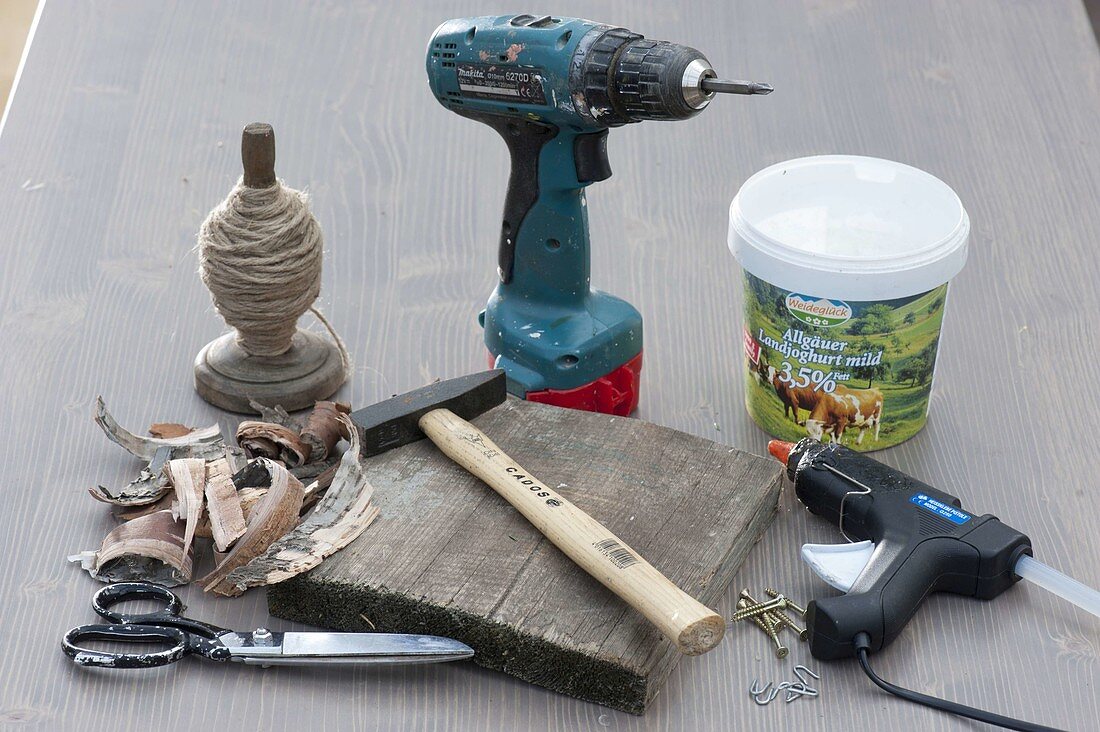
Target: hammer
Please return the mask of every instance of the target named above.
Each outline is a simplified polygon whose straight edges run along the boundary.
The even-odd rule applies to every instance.
[[[428,436],[450,458],[494,489],[574,562],[653,623],[683,654],[698,655],[710,650],[720,642],[725,630],[725,619],[684,592],[606,528],[529,473],[492,442],[489,437],[467,421],[506,401],[506,379],[504,370],[494,370],[439,382],[354,412],[350,417],[361,434],[361,452],[365,458]]]

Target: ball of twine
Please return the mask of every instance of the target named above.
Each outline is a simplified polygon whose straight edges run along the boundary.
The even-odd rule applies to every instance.
[[[265,188],[249,188],[241,180],[222,203],[211,212],[201,226],[198,239],[201,278],[211,293],[214,306],[226,323],[236,329],[238,345],[249,355],[270,357],[285,353],[290,347],[300,316],[310,309],[320,292],[323,251],[323,241],[320,226],[309,210],[308,195],[279,183]],[[314,310],[331,333],[331,326]]]

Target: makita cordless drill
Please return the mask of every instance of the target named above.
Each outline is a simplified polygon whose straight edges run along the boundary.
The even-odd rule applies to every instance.
[[[636,309],[621,299],[590,288],[589,236],[584,187],[611,176],[606,147],[608,128],[645,120],[680,120],[693,116],[706,107],[715,93],[767,94],[772,88],[765,84],[719,80],[705,57],[693,48],[645,38],[626,29],[581,19],[527,15],[450,19],[435,30],[427,50],[427,70],[433,95],[449,110],[491,126],[505,139],[512,160],[499,241],[499,281],[480,317],[493,366],[506,370],[509,392],[526,399],[625,416],[637,406],[642,353],[642,318]]]

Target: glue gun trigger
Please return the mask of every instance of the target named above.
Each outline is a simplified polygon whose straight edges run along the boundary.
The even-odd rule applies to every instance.
[[[833,587],[847,593],[870,561],[876,545],[868,540],[859,542],[840,544],[803,544],[801,551],[801,557],[818,576]]]

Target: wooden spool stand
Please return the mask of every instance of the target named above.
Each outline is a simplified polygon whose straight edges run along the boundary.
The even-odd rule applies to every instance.
[[[194,363],[195,388],[203,399],[220,408],[239,413],[256,413],[249,400],[268,406],[280,405],[289,411],[306,408],[334,394],[347,378],[339,347],[329,339],[299,328],[293,336],[289,350],[275,357],[249,355],[238,345],[236,330],[225,334],[207,344],[199,353]],[[242,137],[243,184],[251,188],[265,188],[278,184],[275,174],[275,141],[272,126],[254,122],[245,127]]]

